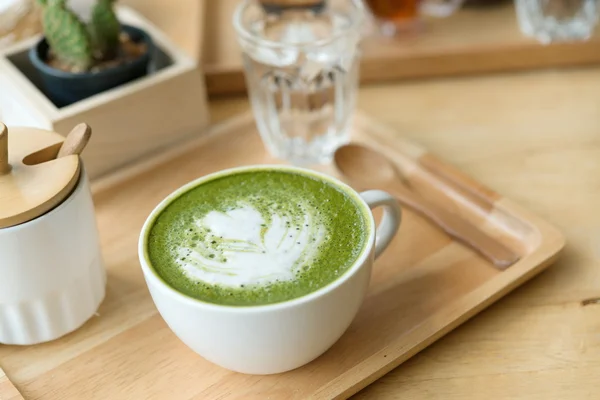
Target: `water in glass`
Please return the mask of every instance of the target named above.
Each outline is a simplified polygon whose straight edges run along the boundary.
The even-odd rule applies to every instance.
[[[279,13],[265,13],[257,2],[247,1],[238,8],[235,22],[242,50],[248,91],[259,131],[267,147],[273,155],[300,165],[327,162],[337,147],[349,140],[349,124],[355,106],[358,78],[360,29],[359,24],[363,13],[358,1],[331,1],[320,10],[298,8]]]

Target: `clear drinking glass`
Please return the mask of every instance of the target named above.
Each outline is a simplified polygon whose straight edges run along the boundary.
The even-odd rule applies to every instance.
[[[543,43],[549,43],[555,41],[586,40],[592,35],[597,21],[597,0],[516,0],[516,11],[521,31],[526,35],[534,37]]]
[[[345,0],[313,1],[317,7],[293,7],[282,12],[266,11],[258,0],[245,0],[237,9],[234,16],[234,24],[242,50],[248,92],[259,132],[268,150],[275,156],[299,165],[328,162],[337,147],[349,140],[349,125],[355,106],[358,82],[361,30],[365,14],[361,0]]]

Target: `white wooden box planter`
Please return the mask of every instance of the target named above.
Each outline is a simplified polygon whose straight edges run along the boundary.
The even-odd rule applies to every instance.
[[[157,152],[170,145],[201,133],[209,122],[204,77],[196,62],[175,45],[157,28],[130,8],[120,6],[117,11],[120,21],[144,29],[153,39],[156,49],[150,70],[147,76],[93,96],[65,107],[57,108],[41,91],[36,71],[31,64],[27,52],[40,38],[35,38],[18,44],[0,53],[0,120],[8,126],[28,126],[49,129],[65,135],[78,123],[85,122],[93,128],[93,137],[83,156],[89,176],[95,178],[141,157]]]

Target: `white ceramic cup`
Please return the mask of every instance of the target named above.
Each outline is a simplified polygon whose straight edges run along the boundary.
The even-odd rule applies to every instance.
[[[197,179],[180,188],[164,199],[151,213],[141,231],[138,251],[143,272],[153,300],[163,318],[176,335],[188,346],[206,359],[227,369],[247,374],[270,374],[284,372],[304,365],[322,354],[338,340],[353,320],[364,298],[370,279],[373,262],[386,248],[399,228],[401,217],[400,207],[395,199],[385,192],[377,190],[366,191],[359,194],[343,183],[327,175],[300,168],[283,166],[251,166],[226,170]],[[256,306],[228,306],[206,303],[189,297],[168,286],[155,272],[148,261],[147,248],[147,235],[156,216],[175,199],[188,190],[218,176],[259,169],[293,171],[314,176],[331,183],[353,197],[368,216],[368,237],[364,248],[357,260],[343,275],[324,287],[307,295],[280,303]],[[377,229],[370,208],[383,207],[384,211],[380,225]]]
[[[0,343],[6,344],[27,345],[54,340],[78,328],[94,315],[105,294],[106,278],[100,247],[93,204],[87,176],[82,167],[79,180],[73,192],[57,207],[34,219],[15,226],[0,229]]]

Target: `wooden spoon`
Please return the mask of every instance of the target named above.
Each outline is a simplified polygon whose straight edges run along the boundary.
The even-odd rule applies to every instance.
[[[71,155],[80,155],[86,146],[90,139],[92,132],[90,126],[84,123],[80,123],[71,130],[69,134],[68,134],[59,151],[56,158],[59,158]]]
[[[474,249],[500,269],[505,269],[517,261],[520,257],[510,249],[466,220],[452,213],[429,202],[408,188],[403,182],[403,177],[393,162],[377,151],[358,144],[351,144],[340,147],[335,153],[334,161],[339,171],[344,175],[354,184],[366,187],[380,187],[395,195],[401,203],[415,210],[435,223],[449,235]]]

